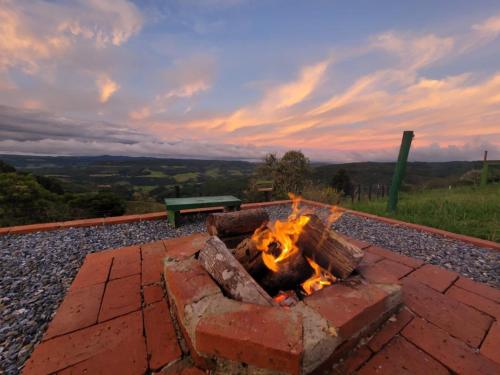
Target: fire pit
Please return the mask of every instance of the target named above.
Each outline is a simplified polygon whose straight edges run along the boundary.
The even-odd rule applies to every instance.
[[[165,276],[172,312],[190,353],[197,365],[219,373],[250,374],[319,374],[330,369],[365,337],[371,334],[393,314],[397,311],[401,303],[400,285],[393,279],[374,280],[362,273],[363,252],[330,229],[332,223],[339,215],[333,211],[325,223],[315,215],[299,210],[299,200],[294,200],[293,210],[287,221],[270,222],[264,210],[252,210],[210,215],[207,224],[211,236],[201,251],[193,257],[181,260],[165,259]]]

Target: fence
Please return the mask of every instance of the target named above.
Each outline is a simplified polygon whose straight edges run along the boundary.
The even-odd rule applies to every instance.
[[[388,193],[388,186],[381,184],[373,184],[365,185],[357,184],[351,186],[351,190],[349,194],[352,204],[356,199],[359,203],[362,199],[373,200],[378,199],[382,199],[386,197]]]

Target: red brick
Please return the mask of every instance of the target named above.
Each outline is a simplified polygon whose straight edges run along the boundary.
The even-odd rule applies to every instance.
[[[125,223],[129,223],[133,222],[140,221],[141,217],[141,215],[125,215],[123,216],[107,217],[103,219],[103,221],[104,225],[115,224]]]
[[[427,264],[408,275],[408,278],[416,280],[431,287],[436,290],[442,293],[458,278],[458,274],[455,272],[449,271],[441,267],[435,265]]]
[[[361,249],[365,249],[370,246],[371,246],[371,244],[360,240],[355,239],[346,235],[341,234],[341,236],[349,242],[358,247]]]
[[[315,293],[304,300],[305,303],[314,309],[333,324],[339,330],[339,334],[344,338],[348,338],[369,324],[386,311],[386,301],[389,295],[374,285],[366,284],[359,284],[351,285],[338,283]]]
[[[464,277],[460,277],[455,283],[455,286],[462,288],[479,295],[492,300],[500,304],[500,290],[493,288],[481,283],[475,282],[472,280]]]
[[[389,259],[384,259],[377,263],[378,266],[382,267],[388,272],[393,275],[398,279],[400,279],[408,274],[413,271],[413,268],[412,268],[401,263],[399,263]]]
[[[147,361],[143,334],[142,313],[138,311],[101,324],[94,325],[84,329],[43,342],[35,348],[22,373],[32,375],[53,373],[76,365],[76,372],[81,372],[86,366],[99,371],[95,372],[90,371],[91,374],[105,371],[114,367],[108,367],[107,363],[120,365],[120,361],[134,366],[125,371],[116,373],[144,373],[147,368]],[[129,363],[131,359],[135,359],[134,363]]]
[[[300,373],[302,346],[302,317],[291,310],[235,302],[235,310],[203,316],[196,327],[196,349],[201,353],[220,356],[238,362],[242,362],[259,367],[296,374]]]
[[[156,259],[161,258],[165,256],[165,247],[162,241],[158,241],[152,242],[142,245],[141,248],[141,255],[143,260],[145,260],[149,258],[154,258]]]
[[[445,330],[453,336],[462,340],[473,347],[478,347],[491,324],[492,319],[488,316],[468,306],[463,304],[448,296],[444,295],[425,285],[414,280],[404,280],[403,287],[403,293],[405,304],[415,313],[441,328]]]
[[[413,319],[414,315],[407,309],[405,308],[398,312],[395,317],[395,320],[389,320],[373,337],[368,343],[369,348],[373,351],[377,352],[388,342],[396,335]]]
[[[116,374],[142,375],[146,373],[147,369],[146,346],[144,340],[140,338],[135,338],[131,340],[125,340],[117,346],[112,349],[99,354],[93,357],[56,373],[59,375],[73,375],[77,374],[86,375],[107,375],[111,373]]]
[[[101,254],[97,254],[91,257],[90,255],[86,257],[70,288],[72,290],[98,284],[105,283],[108,279],[109,274],[112,262],[112,258],[104,256],[98,256]]]
[[[493,317],[497,320],[500,320],[500,304],[496,303],[491,300],[458,287],[452,286],[446,293],[446,295],[474,308],[487,314]]]
[[[403,336],[449,368],[455,373],[464,374],[480,374],[484,375],[491,374],[498,374],[500,371],[500,367],[493,362],[479,354],[468,346],[463,342],[449,335],[443,330],[429,323],[422,319],[416,318],[402,331]]]
[[[416,347],[403,338],[399,337],[395,337],[384,349],[377,354],[356,373],[360,375],[376,374],[393,375],[405,374],[440,375],[438,374],[449,375],[448,370],[433,358]]]
[[[197,233],[192,235],[173,239],[163,240],[166,250],[167,255],[172,258],[179,259],[185,258],[191,256],[202,249],[205,243],[210,236],[206,233]]]
[[[193,259],[187,259],[179,262],[167,264],[165,268],[165,278],[167,289],[169,293],[169,298],[173,299],[178,310],[179,319],[184,319],[184,307],[190,304],[198,301],[204,297],[221,293],[220,289],[197,260]]]
[[[141,259],[140,248],[137,246],[131,246],[133,247],[128,247],[117,249],[118,251],[114,253],[113,259],[113,263],[111,269],[110,276],[110,280],[116,279],[141,273]]]
[[[333,370],[332,375],[348,375],[353,373],[363,364],[369,359],[372,353],[366,346],[362,346],[353,352],[337,366]]]
[[[167,213],[165,212],[158,212],[154,213],[151,213],[138,215],[140,216],[140,220],[143,221],[154,220],[167,219]]]
[[[55,316],[51,322],[44,337],[45,340],[80,329],[96,324],[103,295],[105,283],[69,291],[66,295],[63,301],[59,307]]]
[[[12,227],[0,227],[0,235],[4,235],[8,234],[11,228]]]
[[[18,226],[14,226],[9,228],[9,234],[22,234],[34,232],[49,231],[57,229],[61,227],[62,223],[57,222],[55,223],[46,223],[34,224]]]
[[[490,359],[500,365],[500,325],[498,321],[493,324],[488,333],[481,347],[480,352],[482,355]]]
[[[86,219],[78,220],[68,221],[61,223],[61,228],[78,227],[83,227],[94,226],[103,225],[103,219],[101,218],[95,218],[91,219]]]
[[[357,268],[357,270],[361,275],[365,279],[372,283],[385,284],[389,284],[398,283],[398,278],[391,273],[385,268],[377,263],[373,263],[367,264],[362,262]],[[404,265],[401,266],[405,267]]]
[[[383,257],[384,257],[413,268],[417,268],[421,266],[424,262],[420,260],[402,255],[384,248],[376,246],[371,246],[364,250]]]
[[[143,260],[141,265],[142,277],[142,285],[146,285],[161,282],[161,275],[163,271],[163,258],[156,257],[150,257]]]
[[[133,275],[131,276],[110,281],[107,283],[99,316],[99,323],[140,309],[141,305],[140,275]]]
[[[178,344],[176,334],[167,305],[165,301],[161,301],[144,308],[144,321],[147,347],[149,362],[149,366],[152,370],[156,370],[181,357],[181,351]]]
[[[179,374],[180,375],[206,375],[206,372],[199,369],[195,367],[190,367],[182,370]]]
[[[149,285],[145,285],[143,288],[144,304],[147,305],[163,300],[163,294],[164,296],[163,288],[159,285],[155,284],[151,284]]]
[[[362,265],[371,264],[379,262],[381,260],[385,259],[383,256],[377,255],[373,253],[366,251],[364,252],[364,256],[361,262]]]

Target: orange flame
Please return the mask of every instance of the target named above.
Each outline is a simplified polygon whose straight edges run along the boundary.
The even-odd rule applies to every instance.
[[[251,239],[255,244],[257,249],[262,252],[262,259],[267,268],[277,273],[286,259],[301,251],[296,244],[304,227],[309,222],[310,217],[306,215],[302,215],[299,206],[301,198],[289,192],[289,196],[292,200],[292,212],[286,221],[277,220],[273,223],[267,226],[259,228],[254,232]],[[310,258],[305,257],[314,271],[314,275],[300,285],[308,295],[327,286],[332,284],[336,279],[332,274],[322,268]],[[336,207],[332,207],[327,223],[328,229],[343,213]],[[324,233],[323,236],[328,236],[328,233]],[[326,238],[322,238],[320,242]]]
[[[298,240],[303,228],[308,222],[310,218],[304,215],[299,215],[299,209],[300,197],[297,197],[290,193],[289,195],[293,203],[292,208],[292,212],[286,221],[277,220],[269,226],[260,228],[255,231],[252,237],[257,249],[262,252],[263,263],[274,272],[278,272],[281,263],[291,256],[299,252],[299,248],[296,244]],[[278,246],[276,250],[280,252],[278,255],[272,254],[270,246],[275,243]]]
[[[308,257],[305,257],[314,271],[314,275],[301,284],[301,286],[305,292],[309,295],[316,291],[320,290],[326,286],[331,285],[336,279],[332,274],[325,270],[321,268],[318,264]]]

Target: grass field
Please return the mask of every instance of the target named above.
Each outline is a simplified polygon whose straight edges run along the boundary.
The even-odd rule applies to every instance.
[[[453,232],[481,238],[493,241],[500,242],[500,185],[496,184],[482,188],[478,187],[455,187],[451,189],[437,189],[408,193],[401,193],[397,212],[389,215],[386,211],[387,201],[382,199],[371,201],[354,202],[346,201],[343,206],[356,210],[394,218],[404,221],[425,225]]]
[[[197,179],[199,173],[195,172],[191,172],[187,173],[177,174],[173,176],[175,180],[179,183],[183,183],[188,181]]]

